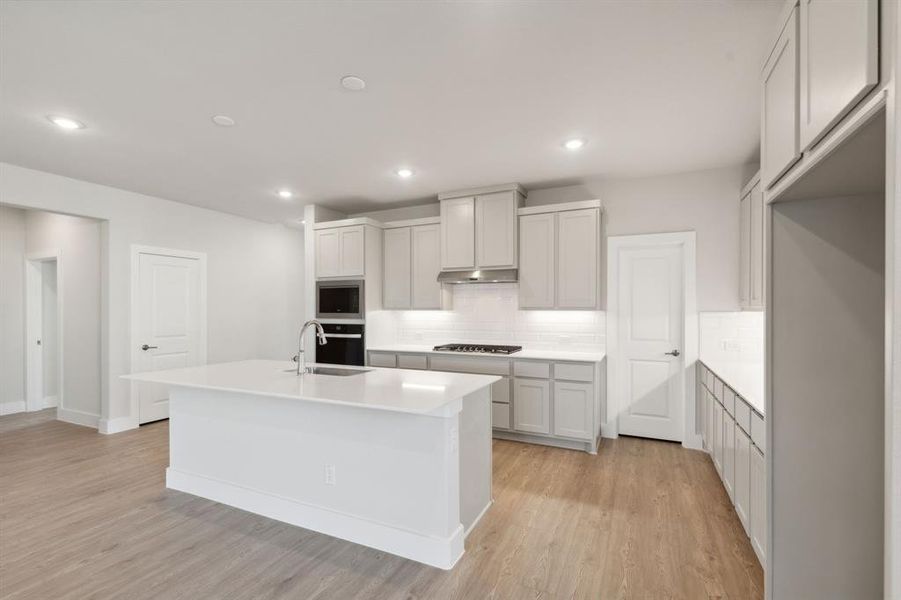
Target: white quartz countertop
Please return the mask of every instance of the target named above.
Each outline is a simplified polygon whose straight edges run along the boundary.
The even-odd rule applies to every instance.
[[[578,351],[568,351],[533,349],[526,348],[512,354],[502,354],[467,352],[435,351],[431,345],[379,345],[367,347],[367,351],[404,353],[419,353],[449,355],[518,359],[531,359],[588,362],[601,362],[605,357],[605,352],[601,351],[592,352]]]
[[[764,367],[762,362],[750,362],[718,360],[701,355],[701,361],[715,374],[734,391],[739,395],[756,411],[761,415],[765,415],[764,386]]]
[[[294,370],[295,364],[287,361],[249,360],[177,369],[138,373],[122,376],[126,379],[190,388],[251,394],[262,396],[292,399],[417,414],[437,413],[447,405],[500,379],[496,376],[414,370],[353,367],[340,367],[361,370],[361,374],[350,376],[336,376],[313,374],[297,376]],[[320,365],[333,368],[338,365]]]

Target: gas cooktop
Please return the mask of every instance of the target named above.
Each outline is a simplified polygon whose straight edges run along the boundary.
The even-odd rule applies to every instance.
[[[435,346],[433,351],[440,351],[499,354],[511,354],[519,351],[523,348],[520,346],[497,345],[481,344],[447,344],[443,345]]]

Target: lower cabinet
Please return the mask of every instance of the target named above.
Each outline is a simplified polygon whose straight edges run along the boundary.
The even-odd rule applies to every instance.
[[[731,416],[726,412],[724,413],[723,434],[723,451],[722,468],[723,482],[729,496],[734,502],[735,458],[735,423]]]
[[[723,422],[724,408],[713,398],[713,430],[712,434],[713,444],[713,452],[712,456],[715,467],[722,477],[723,469],[723,458],[724,454],[723,449]]]
[[[591,425],[593,421],[594,397],[594,389],[593,384],[555,381],[553,390],[554,394],[554,434],[559,436],[590,440],[592,436]]]
[[[765,554],[767,526],[766,495],[765,429],[763,416],[752,410],[748,403],[703,366],[699,364],[698,410],[702,411],[702,435],[704,447],[709,453],[754,550],[762,566],[766,568]],[[728,403],[732,403],[734,418],[717,400],[713,390],[717,390]]]
[[[510,404],[492,402],[492,427],[498,429],[510,429]]]
[[[751,441],[749,435],[736,425],[735,430],[735,465],[733,495],[734,505],[739,518],[746,532],[750,536],[750,487],[751,483],[750,464]]]
[[[546,434],[550,433],[550,383],[546,380],[542,380],[515,378],[513,386],[513,397],[514,429],[521,432]]]
[[[491,388],[492,425],[495,437],[581,450],[593,453],[597,451],[601,415],[605,390],[605,363],[570,361],[559,362],[535,359],[506,359],[501,357],[461,356],[423,352],[397,352],[385,350],[368,350],[367,354],[369,366],[495,375],[502,377]]]
[[[762,566],[766,569],[766,555],[767,513],[766,500],[767,496],[766,487],[766,470],[765,457],[757,447],[752,446],[750,450],[750,538],[752,546],[757,554]]]

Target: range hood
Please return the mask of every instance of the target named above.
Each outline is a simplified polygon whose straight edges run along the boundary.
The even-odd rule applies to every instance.
[[[518,281],[518,269],[483,269],[481,270],[471,270],[449,271],[440,272],[437,279],[439,283],[458,284],[487,283],[514,283]]]

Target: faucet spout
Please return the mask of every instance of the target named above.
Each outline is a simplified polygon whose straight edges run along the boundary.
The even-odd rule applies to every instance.
[[[327,345],[327,338],[321,323],[315,319],[311,319],[304,324],[301,329],[299,334],[298,345],[297,368],[297,375],[300,376],[306,372],[304,353],[304,337],[306,332],[309,327],[315,327],[315,333],[320,345]]]

